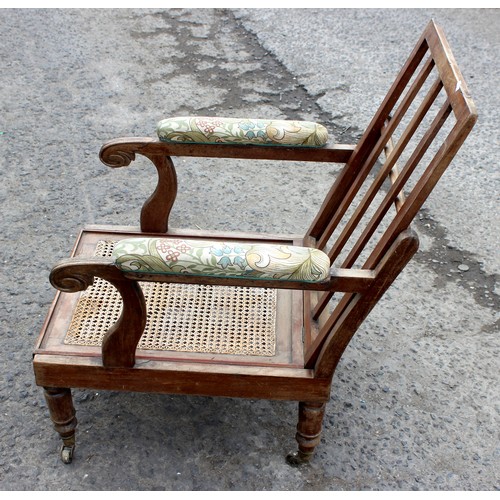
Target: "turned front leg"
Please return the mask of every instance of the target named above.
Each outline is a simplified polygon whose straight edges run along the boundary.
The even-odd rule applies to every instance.
[[[304,463],[309,462],[313,455],[315,447],[319,444],[326,403],[319,403],[299,402],[299,417],[297,427],[296,439],[298,443],[298,451],[288,455],[287,460],[290,465],[300,465]]]
[[[51,419],[54,425],[55,430],[59,433],[63,441],[61,452],[61,458],[64,463],[71,463],[75,446],[75,432],[77,423],[76,414],[73,404],[71,390],[66,388],[58,388],[44,387],[44,394],[49,410]]]

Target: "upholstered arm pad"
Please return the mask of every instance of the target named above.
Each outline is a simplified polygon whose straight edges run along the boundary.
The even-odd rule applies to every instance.
[[[317,147],[326,145],[328,138],[328,132],[324,126],[315,122],[299,121],[228,118],[216,117],[175,117],[159,121],[157,128],[157,133],[160,140],[166,142],[177,142],[228,144],[251,144],[255,145]]]
[[[257,244],[236,242],[158,238],[131,238],[117,241],[113,253],[113,261],[118,268],[127,273],[166,274],[185,274],[218,277],[237,277],[251,279],[270,279],[309,282],[320,282],[329,278],[330,258],[323,252],[314,248],[268,244]]]

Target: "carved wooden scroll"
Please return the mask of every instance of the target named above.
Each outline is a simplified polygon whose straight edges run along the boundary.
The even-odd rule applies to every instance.
[[[168,231],[168,219],[177,194],[177,178],[174,165],[170,157],[163,152],[159,152],[150,146],[156,142],[150,138],[135,138],[133,139],[121,139],[107,143],[101,148],[100,158],[103,163],[113,168],[118,168],[130,165],[135,159],[135,154],[141,154],[151,160],[158,172],[158,182],[155,190],[142,206],[140,221],[141,231],[159,233]]]
[[[119,292],[123,301],[123,307],[121,315],[118,320],[105,334],[102,345],[102,362],[104,367],[121,367],[126,368],[133,367],[135,363],[135,351],[146,324],[147,313],[145,300],[139,283],[125,278],[109,259],[99,258],[71,258],[59,262],[52,270],[50,276],[51,285],[64,292],[76,292],[83,291],[94,282],[94,277],[98,277],[110,282]]]

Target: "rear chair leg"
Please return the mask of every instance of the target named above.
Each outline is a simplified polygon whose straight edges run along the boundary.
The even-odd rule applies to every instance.
[[[55,430],[59,433],[63,441],[61,452],[61,458],[64,463],[68,464],[72,461],[75,445],[75,431],[77,423],[76,414],[72,400],[71,390],[66,388],[60,388],[44,387],[44,394],[49,410],[51,419],[54,425]]]
[[[287,461],[291,466],[297,466],[309,462],[313,456],[315,447],[319,445],[323,419],[325,411],[326,403],[317,403],[299,402],[299,418],[297,428],[296,439],[298,443],[298,451],[288,454]]]

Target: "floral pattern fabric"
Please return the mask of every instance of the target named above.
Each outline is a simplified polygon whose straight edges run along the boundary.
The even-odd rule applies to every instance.
[[[113,253],[114,264],[125,272],[172,274],[189,274],[201,276],[236,277],[255,279],[271,279],[310,282],[325,281],[329,276],[330,262],[328,256],[323,252],[314,248],[267,244],[258,244],[200,240],[156,238],[133,238],[122,240],[116,243]]]
[[[159,139],[166,142],[212,143],[217,144],[248,144],[320,147],[326,145],[328,138],[328,132],[324,126],[315,122],[303,121],[245,119],[213,117],[175,117],[162,120],[158,123],[157,132]]]

